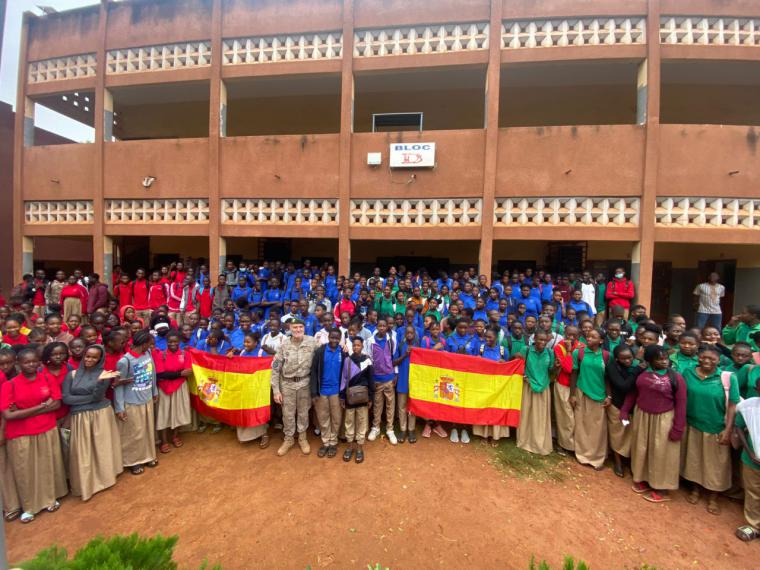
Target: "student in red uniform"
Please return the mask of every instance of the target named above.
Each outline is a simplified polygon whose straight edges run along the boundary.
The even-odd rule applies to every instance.
[[[146,278],[146,274],[144,268],[139,268],[136,272],[135,280],[131,283],[132,293],[132,303],[137,313],[137,317],[143,320],[144,324],[149,321],[151,314],[149,297],[150,289],[150,284]]]
[[[177,331],[171,331],[166,335],[167,350],[153,350],[153,358],[156,368],[159,392],[158,409],[156,421],[156,428],[159,433],[161,442],[159,448],[162,453],[168,453],[170,449],[169,442],[177,448],[181,447],[183,443],[177,429],[192,422],[189,394],[186,379],[192,374],[191,361],[188,355],[180,348],[181,336]]]
[[[159,273],[154,271],[151,275],[151,282],[149,290],[149,307],[151,312],[155,312],[163,305],[167,304],[169,293],[169,286],[167,283],[163,282]]]
[[[60,389],[65,378],[70,369],[67,363],[69,356],[69,351],[67,346],[61,342],[51,342],[45,346],[42,352],[41,361],[43,365],[41,372],[47,381],[56,385]],[[56,420],[59,421],[66,417],[68,413],[68,406],[61,404],[56,413]]]
[[[6,428],[6,421],[0,413],[0,491],[2,498],[3,518],[9,522],[18,518],[21,513],[21,503],[18,494],[16,482],[8,456],[5,434]],[[15,364],[15,353],[11,348],[0,349],[0,393],[3,386],[8,380],[4,371],[8,372],[12,377],[16,375]]]
[[[78,369],[84,355],[86,348],[86,344],[84,340],[78,337],[69,342],[69,348],[70,356],[67,362],[69,368],[72,370]]]
[[[18,360],[21,373],[12,380],[4,383],[0,392],[0,409],[6,422],[7,451],[16,482],[23,512],[20,517],[21,523],[28,523],[34,520],[36,514],[43,510],[54,512],[60,507],[59,498],[67,494],[68,490],[59,437],[56,425],[56,411],[61,405],[61,391],[56,382],[52,382],[39,372],[40,361],[34,349],[23,349],[19,352]]]
[[[18,317],[12,316],[6,320],[5,329],[5,333],[3,336],[3,342],[11,346],[20,345],[25,345],[30,344],[26,335],[21,333],[22,322]]]
[[[122,307],[129,305],[133,305],[133,295],[129,275],[126,273],[122,273],[119,284],[114,287],[113,294],[119,302],[119,306]]]
[[[558,343],[554,348],[555,359],[560,363],[560,368],[553,386],[553,402],[558,450],[559,455],[566,455],[575,450],[574,438],[575,420],[574,410],[569,401],[570,395],[570,381],[573,368],[573,354],[580,346],[578,339],[579,330],[576,326],[570,325],[565,328],[563,341]]]
[[[206,318],[210,318],[212,313],[212,309],[214,297],[214,290],[210,285],[210,280],[208,276],[204,276],[202,279],[201,285],[195,289],[195,304],[201,317]]]

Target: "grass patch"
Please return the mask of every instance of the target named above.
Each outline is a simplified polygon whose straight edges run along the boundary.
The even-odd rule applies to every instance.
[[[486,447],[493,457],[493,464],[517,477],[541,482],[545,481],[560,482],[566,479],[567,471],[561,467],[566,459],[554,452],[547,456],[542,456],[530,453],[517,447],[514,439],[501,439],[497,448]]]

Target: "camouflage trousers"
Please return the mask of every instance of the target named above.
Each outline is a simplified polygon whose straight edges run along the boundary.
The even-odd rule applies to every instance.
[[[284,378],[281,382],[281,391],[283,398],[282,408],[283,420],[283,433],[286,438],[293,438],[296,432],[296,427],[298,433],[303,433],[307,431],[309,424],[309,410],[311,406],[311,400],[309,378],[296,382]]]

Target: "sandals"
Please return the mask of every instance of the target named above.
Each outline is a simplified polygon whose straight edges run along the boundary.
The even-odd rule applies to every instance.
[[[13,511],[5,513],[4,516],[4,520],[8,522],[10,522],[18,518],[21,514],[21,511],[22,510],[18,509]]]
[[[203,433],[206,431],[207,427],[207,425],[206,424],[203,424],[199,425],[196,431],[198,432],[196,433]]]
[[[700,496],[700,492],[699,488],[695,487],[695,489],[694,487],[686,498],[687,502],[691,504],[696,504],[699,502]]]
[[[35,515],[33,513],[27,512],[23,512],[20,516],[19,521],[24,524],[27,524],[31,522],[35,519]]]
[[[176,435],[172,438],[172,444],[175,448],[179,448],[183,446],[184,444],[180,437]]]
[[[318,458],[323,458],[326,456],[329,449],[329,446],[326,445],[322,445],[319,449],[317,453]]]
[[[259,445],[260,449],[266,449],[270,444],[270,438],[268,434],[264,434],[261,438]]]
[[[620,478],[625,478],[625,474],[624,469],[622,466],[614,465],[613,470],[614,474]]]
[[[417,441],[416,431],[411,429],[408,433],[407,438],[409,443],[414,445]]]
[[[337,454],[337,447],[335,446],[329,446],[327,452],[327,457],[330,458],[334,458]]]
[[[667,502],[671,501],[671,497],[668,495],[664,495],[660,494],[653,490],[652,491],[644,495],[643,494],[643,498],[648,501],[654,503],[660,503]]]
[[[760,533],[753,527],[748,525],[744,525],[739,527],[735,530],[735,536],[739,539],[745,542],[750,542],[760,537]]]
[[[133,475],[140,475],[144,473],[144,468],[140,465],[130,466],[130,473]]]
[[[214,434],[219,433],[223,428],[224,427],[220,424],[216,424],[211,430],[211,433]]]
[[[361,447],[356,451],[355,461],[358,465],[364,461],[364,452],[362,448]]]
[[[430,438],[432,433],[432,428],[430,424],[426,424],[421,434],[423,438]]]
[[[47,507],[46,511],[51,513],[55,512],[60,509],[61,504],[57,499],[51,506]]]
[[[353,454],[353,449],[352,447],[348,447],[345,451],[343,455],[343,461],[346,462],[350,462],[352,458]]]
[[[721,511],[720,507],[718,503],[717,497],[713,496],[708,499],[707,512],[714,515],[719,515]]]
[[[644,482],[634,482],[631,487],[635,494],[643,494],[652,491],[648,484]]]
[[[152,469],[153,468],[157,467],[159,463],[157,459],[154,460],[149,462],[145,464],[145,466]]]
[[[159,451],[164,454],[169,453],[171,450],[170,445],[167,443],[161,443],[159,447]]]

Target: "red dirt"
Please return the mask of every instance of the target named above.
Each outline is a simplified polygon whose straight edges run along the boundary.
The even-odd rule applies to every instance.
[[[275,457],[279,433],[268,450],[238,443],[232,432],[186,436],[186,446],[161,457],[161,466],[138,477],[125,473],[114,488],[96,496],[87,504],[69,496],[56,514],[42,514],[31,525],[5,524],[10,561],[28,558],[54,542],[72,551],[98,533],[178,534],[180,538],[175,555],[182,568],[197,567],[204,558],[227,569],[268,568],[366,568],[367,562],[379,562],[391,568],[527,568],[531,555],[558,566],[566,553],[585,560],[596,568],[631,568],[646,564],[660,568],[758,568],[758,544],[746,545],[733,537],[733,529],[743,522],[740,504],[723,500],[721,516],[708,515],[703,504],[690,506],[680,492],[670,504],[652,505],[630,491],[630,477],[623,482],[607,470],[599,474],[568,460],[562,467],[568,475],[564,482],[539,482],[512,478],[488,464],[489,455],[477,441],[466,447],[435,438],[393,448],[385,440],[368,444],[365,464],[345,464],[339,456],[332,460],[316,458],[317,439],[312,440],[313,453],[305,458],[296,447],[284,458]]]

